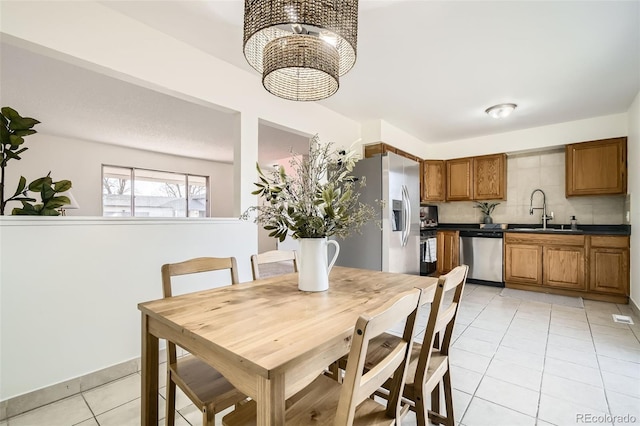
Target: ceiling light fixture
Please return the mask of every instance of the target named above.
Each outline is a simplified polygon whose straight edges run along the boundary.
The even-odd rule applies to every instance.
[[[339,89],[339,78],[352,68],[356,59],[358,0],[327,1],[323,0],[245,0],[243,49],[245,57],[250,65],[262,74],[263,85],[267,91],[281,98],[297,101],[317,101],[333,95]]]
[[[486,113],[490,116],[497,119],[501,118],[505,118],[509,116],[515,109],[518,105],[511,103],[501,104],[495,105],[485,110]]]

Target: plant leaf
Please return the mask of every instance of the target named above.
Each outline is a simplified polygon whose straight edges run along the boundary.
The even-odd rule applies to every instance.
[[[54,190],[59,193],[60,192],[64,192],[69,190],[73,187],[71,181],[67,180],[60,180],[62,181],[55,182],[54,185]]]

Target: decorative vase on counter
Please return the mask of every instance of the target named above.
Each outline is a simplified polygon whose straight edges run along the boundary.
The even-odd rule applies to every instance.
[[[492,224],[493,222],[492,217],[488,215],[485,215],[483,221],[484,224]]]
[[[329,240],[326,238],[303,238],[299,239],[298,265],[298,286],[300,290],[311,292],[319,292],[328,290],[329,284],[329,273],[335,263],[340,250],[339,244],[334,240]],[[328,260],[328,245],[335,245],[335,253],[329,264]]]

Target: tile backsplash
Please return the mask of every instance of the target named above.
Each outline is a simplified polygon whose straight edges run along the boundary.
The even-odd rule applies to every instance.
[[[508,223],[531,224],[541,223],[541,210],[535,210],[533,215],[529,214],[531,194],[537,188],[542,189],[546,195],[547,211],[554,213],[554,219],[549,221],[549,224],[569,224],[570,216],[576,216],[577,224],[626,224],[626,211],[628,203],[628,196],[601,196],[565,197],[565,149],[547,151],[509,155],[507,159],[507,200],[502,200],[492,213],[493,223]],[[484,215],[475,206],[474,202],[444,202],[434,204],[439,206],[439,223],[480,223]],[[543,195],[536,192],[533,201],[533,207],[542,207]]]

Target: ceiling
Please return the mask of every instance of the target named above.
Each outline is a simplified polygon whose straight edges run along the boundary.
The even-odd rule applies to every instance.
[[[319,103],[357,121],[381,119],[428,143],[438,143],[605,115],[626,112],[640,89],[640,1],[495,1],[360,1],[358,55],[355,67],[341,79],[339,93]],[[42,131],[202,158],[233,161],[233,114],[189,99],[180,99],[108,77],[67,63],[2,44],[2,105],[36,105]],[[242,54],[243,1],[237,0],[217,1],[106,1],[101,4],[255,74],[255,85],[261,87],[260,76],[250,68]],[[260,130],[260,161],[270,161],[285,156],[292,145],[297,153],[304,149],[307,139],[262,123]],[[491,119],[483,112],[487,107],[504,101],[519,104],[511,118],[500,120]]]

